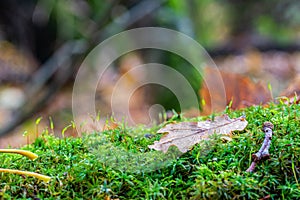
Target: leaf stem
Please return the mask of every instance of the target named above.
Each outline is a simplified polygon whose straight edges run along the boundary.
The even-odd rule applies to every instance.
[[[34,159],[38,158],[38,155],[29,151],[17,149],[0,149],[0,153],[13,153],[22,155],[27,157],[32,160],[36,160]]]
[[[44,181],[45,182],[49,182],[51,178],[51,177],[43,175],[33,172],[19,170],[15,170],[11,169],[0,168],[0,172],[10,173],[14,174],[25,175],[35,177],[39,179]],[[13,153],[22,155],[28,157],[29,159],[34,160],[38,158],[38,155],[29,151],[17,149],[0,149],[0,153]]]
[[[45,182],[49,182],[51,178],[51,177],[43,175],[33,172],[19,170],[15,170],[11,169],[0,168],[0,172],[2,172],[14,174],[25,175],[34,177],[44,181]]]

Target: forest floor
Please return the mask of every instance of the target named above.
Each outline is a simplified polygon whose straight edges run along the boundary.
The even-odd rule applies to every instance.
[[[232,141],[224,141],[219,137],[213,137],[196,145],[192,149],[161,166],[147,170],[147,166],[161,158],[152,156],[144,163],[139,162],[135,159],[135,155],[148,155],[152,152],[158,152],[147,147],[160,138],[162,134],[157,134],[157,130],[170,121],[200,121],[213,118],[213,116],[203,116],[191,119],[176,115],[167,122],[150,128],[142,127],[129,128],[122,123],[101,133],[90,133],[83,137],[70,137],[58,138],[52,135],[50,130],[46,129],[33,143],[21,148],[38,154],[38,160],[32,161],[19,155],[5,154],[0,154],[2,168],[26,170],[50,176],[51,180],[47,183],[32,177],[23,176],[5,173],[0,174],[1,183],[0,198],[5,199],[140,199],[300,199],[300,131],[300,105],[295,103],[289,104],[281,102],[255,106],[233,111],[229,108],[216,115],[228,114],[232,118],[239,117],[244,114],[249,125],[242,131],[233,131]],[[252,173],[246,172],[252,161],[252,154],[258,151],[264,139],[264,133],[261,129],[264,121],[271,121],[274,125],[273,135],[269,151],[270,159],[259,163]],[[109,159],[104,159],[110,152],[98,150],[96,146],[109,144],[112,149],[119,148],[123,152],[127,152],[131,157],[112,151]],[[119,163],[116,153],[123,156]],[[104,135],[107,143],[101,143]]]

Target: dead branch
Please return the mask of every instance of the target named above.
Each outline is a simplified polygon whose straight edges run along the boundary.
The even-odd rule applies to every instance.
[[[247,172],[253,172],[255,168],[257,163],[261,160],[265,160],[269,158],[270,158],[269,149],[270,148],[273,131],[274,125],[270,122],[264,122],[263,126],[263,130],[265,134],[265,138],[261,147],[259,151],[256,153],[252,155],[252,160],[253,160],[250,166],[246,171]]]

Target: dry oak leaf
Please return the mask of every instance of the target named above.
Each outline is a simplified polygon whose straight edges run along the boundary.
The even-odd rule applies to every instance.
[[[203,140],[207,140],[210,136],[214,134],[227,135],[231,134],[231,132],[237,130],[241,131],[246,127],[248,123],[244,116],[237,118],[231,119],[226,115],[216,117],[214,121],[206,120],[208,121],[192,122],[185,122],[169,124],[159,130],[158,133],[169,133],[164,136],[158,141],[155,141],[153,145],[148,145],[149,148],[161,151],[165,153],[167,152],[169,147],[173,145],[173,146],[177,146],[179,150],[183,153],[187,152],[191,147]]]

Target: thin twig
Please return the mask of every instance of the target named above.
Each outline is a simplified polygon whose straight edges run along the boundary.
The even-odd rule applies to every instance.
[[[253,160],[250,166],[246,171],[247,172],[253,172],[255,168],[257,163],[261,160],[265,160],[269,158],[270,158],[269,152],[269,148],[270,148],[273,131],[274,125],[270,122],[265,122],[263,125],[263,130],[265,134],[265,138],[261,147],[259,151],[256,153],[252,155],[252,160]]]

